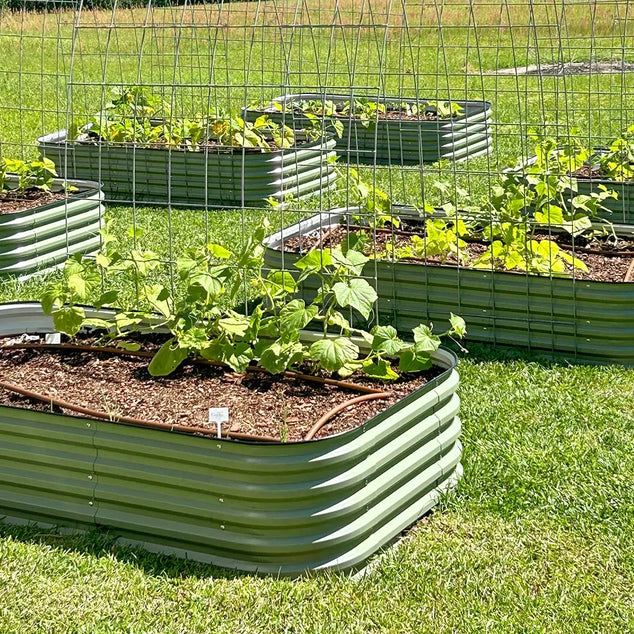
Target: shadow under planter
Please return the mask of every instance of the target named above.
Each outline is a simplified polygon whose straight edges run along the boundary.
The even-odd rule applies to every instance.
[[[104,211],[103,194],[98,183],[86,181],[67,181],[76,189],[63,198],[46,203],[33,208],[0,214],[0,275],[15,275],[24,277],[53,268],[64,262],[69,256],[78,253],[88,253],[98,250],[101,244],[100,231],[102,227]],[[55,179],[53,188],[59,190],[63,184],[63,180]],[[8,182],[17,181],[17,177],[8,175]]]
[[[337,150],[344,159],[353,162],[390,165],[431,163],[444,159],[460,161],[487,153],[491,151],[491,103],[484,101],[452,101],[464,109],[461,114],[451,119],[421,120],[402,118],[381,119],[364,126],[361,120],[350,115],[336,115],[344,128],[341,138],[336,138]],[[296,128],[305,128],[311,121],[301,112],[282,111],[274,104],[279,104],[283,107],[287,102],[305,100],[331,100],[337,105],[349,100],[351,96],[309,93],[279,96],[259,110],[243,109],[243,116],[248,120],[252,121],[262,114],[266,114],[275,121]],[[397,107],[407,99],[392,97],[381,98],[368,97],[372,101]],[[423,107],[426,99],[409,100]]]
[[[379,260],[369,262],[364,270],[369,281],[376,286],[378,297],[377,309],[380,322],[394,325],[399,331],[407,332],[425,320],[440,324],[444,323],[450,311],[462,316],[468,324],[468,340],[545,350],[581,360],[634,364],[634,282],[604,282],[473,269],[461,267]],[[354,210],[337,209],[313,217],[283,230],[268,238],[265,259],[267,267],[293,269],[293,265],[301,255],[283,250],[283,242],[342,224]],[[315,289],[304,283],[304,292],[307,298],[314,296]]]
[[[291,148],[267,152],[239,148],[199,151],[150,148],[124,144],[67,141],[66,130],[41,137],[38,141],[40,153],[55,162],[60,172],[70,178],[83,178],[101,181],[107,199],[126,203],[141,202],[154,205],[173,205],[195,207],[235,207],[264,206],[268,197],[281,201],[288,197],[303,198],[333,186],[336,176],[333,163],[335,141],[329,137],[316,141],[309,141]]]
[[[453,353],[440,349],[433,359],[445,372],[356,429],[318,440],[290,443],[252,443],[0,406],[0,517],[83,527],[103,526],[134,544],[239,570],[288,575],[312,571],[345,569],[359,565],[433,507],[443,492],[453,487],[461,474],[456,359]],[[0,304],[0,336],[52,332],[53,326],[37,304]]]

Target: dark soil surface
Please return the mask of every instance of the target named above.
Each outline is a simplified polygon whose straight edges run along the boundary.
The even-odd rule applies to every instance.
[[[119,416],[128,416],[148,421],[209,429],[212,436],[216,434],[216,424],[208,423],[208,409],[214,407],[228,407],[230,431],[279,438],[286,441],[300,441],[319,418],[334,407],[362,393],[357,391],[263,372],[240,374],[217,367],[186,363],[169,377],[154,378],[147,372],[148,359],[102,353],[61,350],[13,350],[0,348],[0,379],[26,389],[80,406]],[[354,428],[395,403],[442,372],[441,368],[433,368],[428,372],[413,376],[406,376],[391,384],[380,383],[365,377],[351,377],[348,381],[372,386],[390,394],[389,398],[358,403],[336,415],[315,437],[319,438]],[[0,405],[51,412],[51,406],[0,388]],[[62,410],[66,415],[83,416],[72,411]],[[0,338],[1,347],[9,340]]]
[[[623,282],[634,257],[634,243],[621,240],[615,245],[610,243],[594,244],[581,240],[572,247],[569,234],[556,235],[551,236],[536,234],[535,238],[540,240],[550,238],[554,240],[564,249],[586,264],[588,273],[575,269],[574,278],[597,281]],[[339,226],[335,228],[288,239],[284,245],[286,252],[304,253],[312,249],[340,246],[346,235],[346,228]],[[406,247],[410,242],[412,233],[407,230],[378,230],[365,251],[368,256],[383,252],[388,242],[398,248]],[[430,265],[458,265],[457,259],[449,257],[443,262],[436,255],[424,259],[406,258],[407,262]],[[464,250],[473,258],[480,256],[487,250],[488,246],[482,242],[468,242]],[[415,232],[422,237],[424,232]],[[520,271],[515,272],[519,274],[525,274]]]
[[[601,179],[606,178],[601,172],[600,168],[596,167],[592,167],[588,165],[585,165],[575,171],[570,175],[577,178],[588,179]]]
[[[111,142],[104,139],[93,133],[89,133],[78,138],[76,142],[87,144],[97,144],[110,145],[118,147],[124,147],[149,149],[166,151],[170,150],[180,152],[185,152],[200,153],[204,151],[213,154],[227,154],[242,153],[243,149],[248,154],[259,154],[269,152],[281,151],[281,148],[272,140],[267,141],[269,149],[257,147],[247,147],[243,148],[238,146],[232,147],[227,145],[223,145],[211,139],[204,143],[202,143],[194,150],[185,144],[176,147],[170,146],[165,142],[145,143],[125,142]],[[290,148],[284,148],[288,151],[298,147],[302,147],[314,141],[302,138],[296,140],[295,144]]]
[[[0,194],[0,215],[37,208],[37,207],[57,201],[65,198],[67,194],[56,192],[47,192],[37,189],[31,189],[21,194],[14,192],[6,192]]]

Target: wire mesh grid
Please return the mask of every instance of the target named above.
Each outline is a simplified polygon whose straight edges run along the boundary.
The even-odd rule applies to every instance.
[[[266,218],[269,239],[266,264],[296,273],[295,262],[307,249],[353,245],[370,258],[362,274],[378,292],[371,323],[390,323],[405,332],[423,320],[443,324],[450,311],[463,315],[474,340],[522,345],[602,360],[631,361],[630,225],[631,135],[633,40],[629,1],[344,0],[268,0],[206,4],[150,2],[131,7],[116,0],[99,9],[80,3],[17,1],[0,13],[0,45],[5,63],[1,71],[0,134],[4,156],[51,157],[63,177],[102,183],[108,208],[101,222],[128,257],[157,262],[151,280],[178,289],[177,262],[192,248],[217,243],[237,252]],[[137,279],[122,273],[103,282],[117,288],[129,305],[142,305]],[[16,297],[36,293],[40,282],[5,282]],[[245,288],[240,304],[247,306],[257,292]],[[311,299],[315,290],[306,282],[301,293]]]

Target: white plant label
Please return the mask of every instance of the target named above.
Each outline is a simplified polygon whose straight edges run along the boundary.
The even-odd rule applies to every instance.
[[[219,408],[209,408],[209,415],[208,419],[209,423],[216,423],[217,427],[217,435],[220,439],[222,432],[222,425],[229,422],[229,412],[228,408],[221,407]]]
[[[47,344],[51,344],[56,345],[61,343],[61,334],[59,333],[47,333],[45,336],[45,343]]]

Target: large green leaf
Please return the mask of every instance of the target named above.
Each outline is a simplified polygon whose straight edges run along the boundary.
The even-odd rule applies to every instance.
[[[349,272],[355,275],[361,275],[365,264],[369,261],[369,258],[358,251],[349,248],[345,255],[341,249],[333,249],[331,254],[333,262],[336,265],[344,268]]]
[[[316,361],[318,361],[323,368],[329,371],[336,372],[345,365],[357,358],[359,351],[359,347],[346,337],[339,337],[337,338],[327,338],[319,340],[313,343],[310,348],[310,356]]]
[[[369,317],[373,305],[377,298],[376,290],[365,280],[360,278],[354,278],[345,282],[338,282],[332,288],[339,306],[344,307],[349,306],[359,311],[365,318]]]
[[[45,288],[40,297],[40,301],[43,312],[47,315],[51,314],[56,304],[62,304],[60,297],[63,292],[60,284],[51,284]]]
[[[163,344],[152,359],[148,367],[149,373],[153,376],[165,376],[170,374],[175,371],[188,356],[188,349],[179,346],[173,337]]]
[[[240,337],[244,336],[250,325],[250,321],[248,317],[235,314],[233,315],[219,320],[218,325],[221,330],[227,334],[236,335]]]
[[[418,352],[435,352],[439,347],[441,342],[439,337],[433,334],[431,328],[422,324],[413,329],[415,347]]]
[[[465,336],[467,332],[466,322],[463,318],[450,312],[450,318],[451,328],[452,334],[461,338]]]
[[[311,251],[296,262],[295,267],[300,270],[320,270],[325,267],[332,265],[333,262],[330,249],[324,249],[320,250],[316,249]]]
[[[318,313],[318,307],[314,305],[305,306],[305,301],[296,299],[291,301],[282,308],[280,312],[280,330],[283,335],[295,334],[300,330],[306,327]]]
[[[56,330],[72,337],[79,331],[84,321],[85,317],[84,309],[79,307],[72,307],[64,306],[52,313],[54,326]]]
[[[432,365],[432,361],[429,353],[417,351],[413,346],[402,352],[399,359],[399,368],[401,372],[410,373],[420,372],[429,369]]]
[[[375,362],[370,362],[364,363],[363,368],[364,372],[368,375],[383,380],[396,380],[400,376],[394,371],[389,363],[383,360]]]
[[[372,345],[372,349],[380,354],[385,354],[392,357],[398,354],[405,344],[398,336],[398,334],[395,328],[391,326],[375,326],[370,333],[373,335]]]
[[[276,341],[264,348],[261,353],[259,361],[260,365],[273,374],[281,373],[293,365],[302,361],[304,357],[304,349],[301,343],[297,342],[286,342]]]

